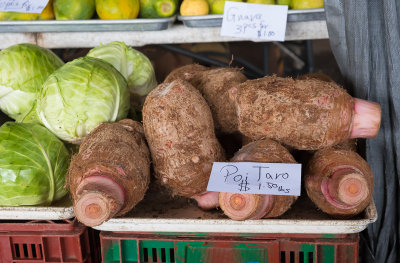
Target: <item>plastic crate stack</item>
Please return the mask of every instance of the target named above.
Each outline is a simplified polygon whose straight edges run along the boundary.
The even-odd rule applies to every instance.
[[[45,262],[84,263],[101,262],[96,253],[96,232],[86,227],[74,220],[65,220],[18,221],[0,221],[0,262],[5,263],[24,262],[28,263],[37,262]]]

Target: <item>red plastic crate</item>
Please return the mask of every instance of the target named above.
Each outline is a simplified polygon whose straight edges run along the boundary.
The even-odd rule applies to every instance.
[[[115,263],[119,262],[130,263],[138,262],[176,263],[221,263],[225,262],[234,263],[317,263],[350,263],[358,261],[358,250],[359,234],[343,234],[339,235],[327,234],[259,234],[244,236],[219,234],[215,235],[194,234],[190,235],[173,235],[137,234],[130,232],[100,232],[102,263]]]
[[[94,233],[90,233],[86,227],[74,220],[61,220],[59,221],[0,221],[0,262],[5,263],[15,263],[54,262],[74,263],[79,262],[95,263],[99,261],[94,261],[95,251],[91,246],[89,233],[93,237]]]

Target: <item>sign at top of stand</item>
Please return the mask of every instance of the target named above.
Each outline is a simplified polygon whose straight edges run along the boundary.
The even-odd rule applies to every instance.
[[[284,41],[286,28],[288,9],[288,5],[270,5],[245,3],[229,1],[225,1],[224,11],[221,30],[221,36],[227,36],[248,39],[253,39],[261,41]]]
[[[29,13],[41,13],[46,6],[49,1],[50,0],[0,0],[0,11],[3,12],[10,12]]]

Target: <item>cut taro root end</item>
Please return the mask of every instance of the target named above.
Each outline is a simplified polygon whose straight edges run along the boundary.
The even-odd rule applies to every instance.
[[[372,102],[360,99],[354,98],[354,113],[350,138],[372,138],[376,137],[379,131],[381,120],[381,108],[379,104]]]
[[[85,192],[78,200],[74,208],[75,216],[76,214],[77,219],[85,225],[90,227],[97,226],[108,220],[112,217],[122,208],[122,204],[117,202],[108,196],[104,196],[101,192]]]
[[[323,181],[321,185],[321,189],[327,201],[333,205],[339,208],[344,209],[350,209],[354,208],[361,203],[366,200],[369,196],[369,190],[368,183],[365,177],[360,172],[350,169],[343,169],[333,173],[329,179]]]
[[[368,197],[369,193],[368,184],[365,178],[358,174],[349,174],[341,179],[339,183],[338,192],[338,196],[339,200],[348,205],[357,205],[363,201]]]
[[[79,221],[90,227],[99,225],[116,215],[123,207],[125,198],[125,193],[123,188],[117,183],[109,177],[100,175],[94,175],[87,177],[81,182],[77,188],[77,199],[74,208],[75,214]]]
[[[239,210],[243,209],[246,204],[246,200],[243,196],[243,195],[238,194],[234,194],[230,197],[229,201],[230,203],[230,207],[231,207],[235,210]]]
[[[269,198],[264,198],[265,196],[261,195],[251,194],[229,193],[225,192],[219,194],[219,204],[221,208],[228,217],[235,220],[258,219],[262,218],[272,207],[271,203]]]

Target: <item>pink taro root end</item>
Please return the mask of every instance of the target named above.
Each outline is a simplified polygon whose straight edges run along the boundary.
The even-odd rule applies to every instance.
[[[219,192],[211,191],[209,191],[197,196],[193,197],[197,202],[197,204],[201,209],[208,210],[216,208],[219,204],[218,200],[219,194]]]
[[[122,209],[125,199],[125,191],[121,186],[112,179],[106,176],[98,175],[93,175],[84,179],[79,185],[76,192],[78,197],[74,209],[75,214],[79,221],[88,226],[97,226],[110,219]]]
[[[243,194],[235,193],[221,192],[219,196],[220,207],[228,217],[234,220],[246,220],[248,219],[253,220],[262,218],[272,209],[274,202],[273,196],[267,195],[262,196],[254,194]]]
[[[352,125],[352,129],[351,133],[350,138],[372,138],[376,137],[379,131],[381,120],[381,109],[379,104],[372,102],[360,99],[354,98],[354,112]]]
[[[369,196],[369,192],[368,183],[364,176],[357,171],[352,169],[342,169],[333,173],[331,177],[323,181],[321,185],[321,190],[327,201],[336,207],[343,209],[351,209],[355,207],[363,201]]]

